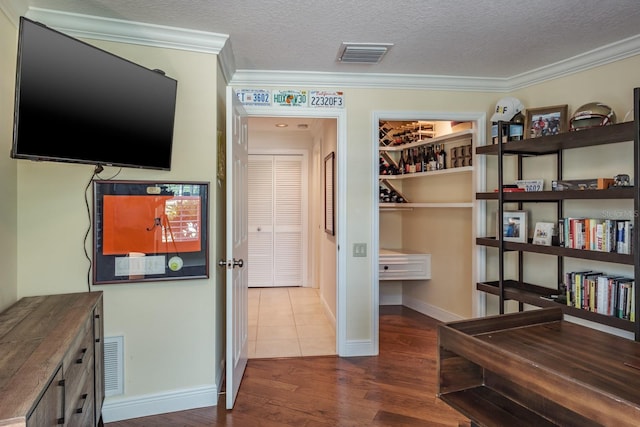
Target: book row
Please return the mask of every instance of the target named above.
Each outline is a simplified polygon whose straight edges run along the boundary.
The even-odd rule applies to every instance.
[[[606,252],[614,252],[622,254],[632,254],[633,221],[627,220],[599,219],[587,218],[563,218],[558,221],[558,229],[559,245],[569,248]]]
[[[566,273],[563,284],[566,290],[567,305],[597,313],[629,320],[635,322],[635,284],[632,278],[604,274],[601,272],[583,271]]]

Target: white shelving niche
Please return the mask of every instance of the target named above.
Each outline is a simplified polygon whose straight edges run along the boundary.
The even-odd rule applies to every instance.
[[[387,116],[382,114],[375,118],[378,133],[379,189],[379,279],[385,284],[380,289],[380,303],[400,303],[442,320],[470,316],[474,311],[471,285],[474,269],[473,251],[475,175],[475,151],[478,120],[435,114],[436,118],[415,119],[418,115],[409,112],[404,119],[399,111]],[[390,275],[382,269],[389,264],[388,253],[393,253],[397,258],[415,261],[417,253],[430,264],[424,267],[430,273],[426,279],[410,273],[416,266],[395,266],[394,274]],[[429,153],[432,149],[434,153],[444,152],[444,162],[431,159]],[[401,172],[401,158],[415,165]],[[408,271],[406,277],[400,273],[404,270]]]

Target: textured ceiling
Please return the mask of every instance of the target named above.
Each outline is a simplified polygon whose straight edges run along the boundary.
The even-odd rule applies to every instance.
[[[341,0],[261,0],[25,0],[29,6],[67,12],[225,34],[229,35],[237,70],[266,71],[286,70],[291,71],[404,74],[506,78],[543,67],[637,35],[640,31],[640,6],[637,0],[460,0],[456,1],[430,0],[369,0],[363,1]],[[340,64],[335,57],[343,41],[394,43],[393,47],[379,65]]]

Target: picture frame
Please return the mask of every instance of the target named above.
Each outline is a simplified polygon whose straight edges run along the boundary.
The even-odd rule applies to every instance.
[[[527,212],[522,210],[518,210],[516,211],[503,211],[503,216],[502,221],[497,221],[498,229],[496,235],[498,235],[500,226],[502,229],[502,235],[504,241],[527,243],[528,231],[527,216]]]
[[[335,224],[334,226],[335,218],[335,170],[334,172],[335,165],[335,153],[331,152],[324,158],[324,194],[325,216],[325,232],[331,235],[335,235]]]
[[[539,137],[559,134],[567,131],[568,117],[567,119],[568,109],[568,104],[529,109],[526,110],[525,127],[525,139],[530,139]]]
[[[134,282],[209,278],[208,252],[209,208],[209,182],[138,181],[94,180],[93,185],[93,250],[92,269],[94,285]]]
[[[550,222],[537,222],[535,226],[532,242],[534,244],[540,245],[551,246],[553,237],[555,230],[555,224]]]

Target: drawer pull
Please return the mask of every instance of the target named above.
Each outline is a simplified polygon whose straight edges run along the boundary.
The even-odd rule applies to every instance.
[[[82,364],[83,362],[84,356],[86,355],[87,349],[88,348],[84,348],[79,352],[81,353],[81,357],[75,360],[77,364]]]
[[[75,412],[79,414],[83,412],[85,404],[87,401],[88,394],[86,393],[81,396],[82,401],[83,399],[81,407],[76,409]]]
[[[389,269],[389,266],[387,265],[385,265],[384,268],[385,271]]]
[[[100,338],[96,338],[95,341],[96,343],[100,343],[101,339],[100,341]]]

